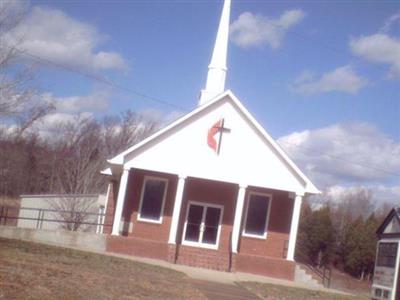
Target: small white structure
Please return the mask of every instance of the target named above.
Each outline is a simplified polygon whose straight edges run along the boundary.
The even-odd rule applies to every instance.
[[[105,195],[93,194],[68,195],[62,194],[50,194],[48,195],[20,195],[21,201],[18,217],[17,227],[53,230],[61,229],[65,224],[65,220],[62,216],[61,207],[68,207],[68,201],[74,201],[77,203],[81,203],[81,209],[76,211],[83,211],[82,206],[85,206],[84,211],[89,213],[83,222],[93,224],[85,224],[79,229],[81,230],[99,233],[102,233],[103,226],[97,224],[104,224],[104,216],[102,216],[106,203],[106,199]]]
[[[392,209],[380,227],[378,228],[377,233],[379,240],[377,246],[377,250],[374,274],[373,283],[371,293],[373,299],[397,300],[400,299],[400,273],[399,275],[400,267],[400,206]]]

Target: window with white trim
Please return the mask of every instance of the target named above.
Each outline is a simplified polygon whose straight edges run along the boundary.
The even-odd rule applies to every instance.
[[[271,196],[267,194],[255,193],[250,193],[248,199],[247,208],[244,227],[243,231],[243,235],[253,237],[266,238],[268,217],[270,208]]]
[[[182,244],[207,248],[216,249],[218,248],[219,239],[221,223],[223,211],[223,207],[218,205],[195,202],[189,202],[183,235]]]
[[[157,223],[162,223],[162,217],[168,182],[166,179],[153,177],[145,177],[143,185],[140,206],[138,217],[139,220]]]

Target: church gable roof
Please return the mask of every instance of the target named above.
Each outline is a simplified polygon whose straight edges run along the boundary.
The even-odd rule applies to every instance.
[[[377,230],[377,234],[379,235],[388,236],[394,235],[396,236],[400,236],[400,207],[394,207],[389,213],[383,222]]]
[[[304,192],[311,193],[318,193],[319,191],[291,160],[275,141],[251,115],[231,91],[226,91],[204,104],[137,144],[124,151],[107,162],[113,165],[122,165],[130,167],[155,168],[162,164],[165,169],[159,170],[167,172],[180,165],[182,160],[187,160],[186,165],[197,171],[197,175],[201,176],[204,168],[203,163],[209,167],[208,172],[217,179],[229,181],[234,179],[234,173],[239,171],[228,171],[233,174],[222,174],[221,170],[240,167],[243,172],[255,173],[248,176],[257,175],[256,169],[265,168],[259,175],[259,181],[263,180],[279,188],[288,189],[288,186],[294,187],[298,184],[302,185]],[[222,120],[226,115],[227,126],[234,126],[231,133],[223,134],[224,139],[222,143],[221,155],[213,153],[206,141],[207,129],[215,123],[214,121]],[[239,134],[244,142],[249,145],[241,145],[237,139]],[[249,184],[257,183],[258,179],[250,180]],[[266,173],[275,175],[268,179]],[[279,176],[286,179],[286,181],[275,178]],[[152,164],[154,160],[158,160],[158,165]],[[256,161],[264,162],[258,166]],[[193,139],[193,135],[200,138]],[[183,165],[180,170],[185,170]],[[228,146],[231,151],[227,151]]]

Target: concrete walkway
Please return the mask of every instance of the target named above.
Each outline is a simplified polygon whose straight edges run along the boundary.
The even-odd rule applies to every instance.
[[[228,286],[226,285],[234,286],[243,290],[243,288],[237,286],[234,282],[246,282],[244,281],[253,282],[266,283],[285,286],[305,289],[339,294],[344,295],[351,295],[349,294],[338,290],[325,288],[317,288],[308,286],[308,285],[291,281],[252,274],[238,272],[232,273],[207,269],[206,269],[171,263],[161,260],[133,256],[107,252],[102,254],[122,258],[144,263],[163,267],[175,270],[184,273],[194,281],[192,282],[209,282],[216,283],[216,286]],[[223,299],[221,298],[211,298],[214,299]]]
[[[208,281],[198,280],[191,279],[190,282],[193,287],[197,289],[210,300],[261,300],[261,299],[246,289],[236,285],[226,284]]]

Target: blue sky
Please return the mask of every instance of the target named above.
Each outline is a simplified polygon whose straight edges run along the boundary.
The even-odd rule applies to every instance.
[[[400,198],[400,3],[396,1],[233,1],[231,12],[231,37],[229,45],[227,87],[233,91],[256,118],[318,185],[324,189],[349,190],[359,187],[371,188],[385,199]],[[222,1],[30,1],[27,19],[14,35],[22,34],[27,40],[20,45],[28,52],[82,72],[109,79],[130,91],[113,87],[54,66],[40,66],[38,83],[44,95],[60,103],[56,117],[67,119],[70,114],[83,113],[99,116],[118,113],[129,108],[166,121],[181,113],[196,107],[198,94],[205,84],[207,69],[222,7]],[[171,103],[167,106],[132,93],[132,90]]]

